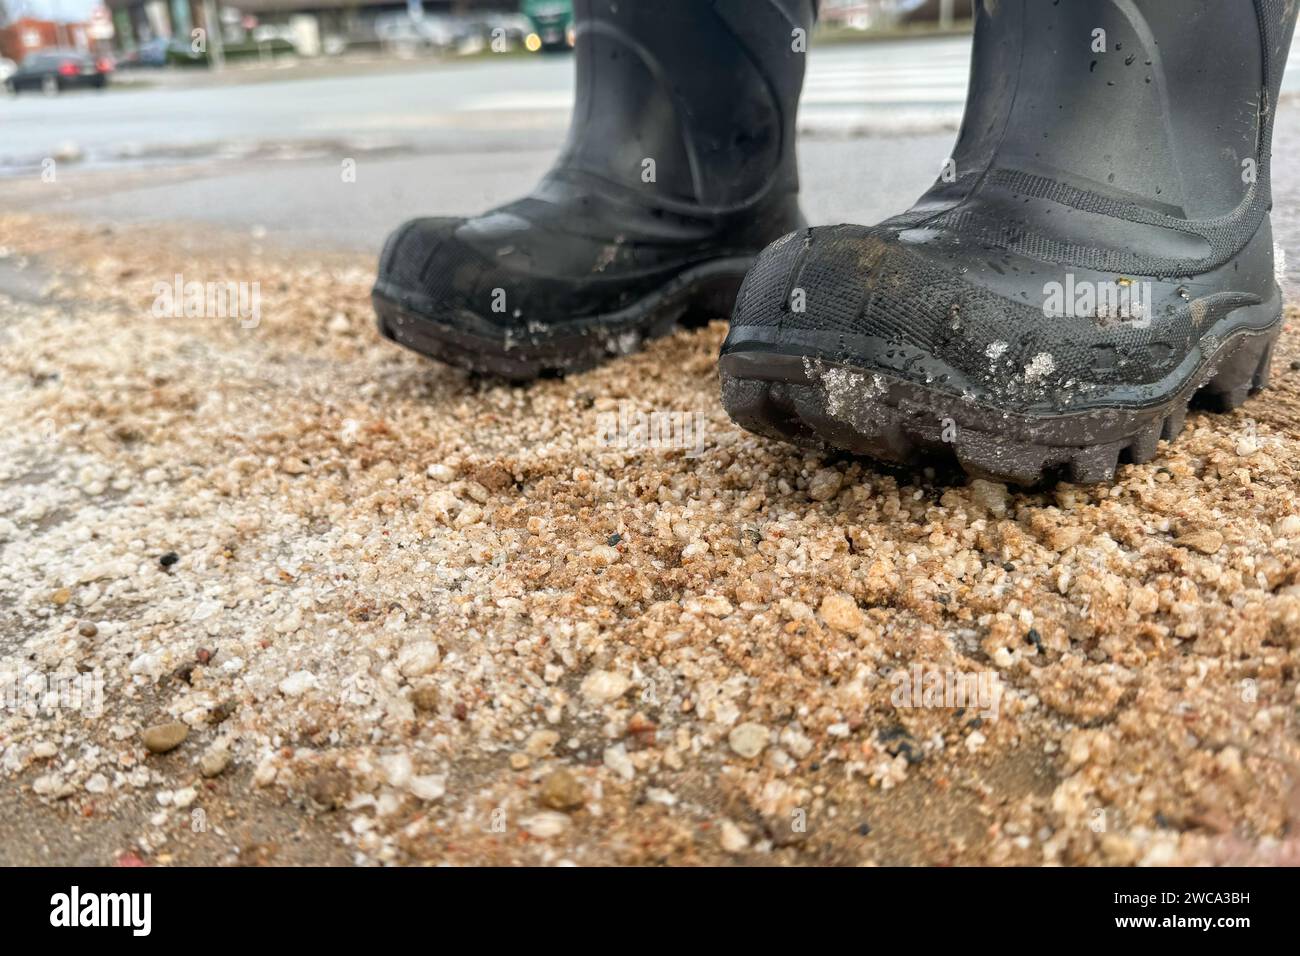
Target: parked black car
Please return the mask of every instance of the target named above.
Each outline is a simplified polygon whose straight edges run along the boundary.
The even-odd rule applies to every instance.
[[[12,94],[27,90],[37,90],[51,95],[71,88],[86,87],[104,88],[113,67],[111,61],[105,58],[97,59],[76,51],[66,50],[51,50],[29,54],[17,70],[5,82],[6,87]]]

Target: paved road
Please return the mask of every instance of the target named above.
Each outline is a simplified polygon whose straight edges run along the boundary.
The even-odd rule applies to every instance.
[[[139,89],[0,101],[0,200],[10,207],[51,209],[114,221],[191,220],[247,229],[304,245],[376,250],[394,224],[415,211],[470,214],[525,191],[549,165],[563,138],[571,103],[572,61],[567,56],[501,59],[379,74],[178,89]],[[903,208],[932,180],[951,143],[960,115],[969,64],[969,44],[959,38],[843,46],[813,52],[801,119],[807,212],[814,220],[877,219]],[[56,157],[55,183],[42,182],[39,173],[47,157]],[[356,182],[342,181],[341,162],[356,159]]]
[[[52,100],[31,96],[0,101],[0,203],[6,208],[54,210],[119,222],[160,220],[211,223],[303,245],[374,251],[398,221],[417,213],[469,214],[519,195],[546,169],[562,141],[571,99],[571,58],[513,57],[422,68],[408,64],[386,72],[329,77],[304,68],[296,80],[72,94]],[[874,221],[904,208],[931,183],[951,145],[965,93],[970,41],[945,37],[813,49],[800,119],[805,208],[813,222]],[[1283,161],[1276,166],[1277,234],[1292,262],[1300,262],[1300,173]],[[1300,103],[1284,99],[1279,114],[1278,154],[1292,156],[1300,145]],[[58,163],[55,183],[40,180],[41,161],[53,155]],[[356,182],[344,182],[340,169],[344,159],[356,160]],[[1286,87],[1300,91],[1300,67],[1292,70]]]
[[[77,152],[85,164],[135,163],[212,156],[241,157],[269,147],[435,150],[472,151],[479,148],[552,145],[562,133],[572,101],[572,58],[561,56],[491,58],[424,67],[395,63],[385,72],[329,76],[330,67],[319,63],[270,72],[274,82],[188,84],[181,88],[135,88],[69,94],[52,101],[33,95],[0,99],[0,175],[34,167],[45,157]],[[831,46],[809,52],[809,72],[801,109],[801,129],[806,133],[887,133],[931,131],[955,127],[965,97],[970,56],[969,38],[952,37]],[[1284,89],[1300,93],[1300,68],[1291,68]]]
[[[234,155],[269,143],[309,145],[323,143],[424,150],[522,144],[553,141],[563,132],[572,102],[572,57],[561,56],[491,58],[414,70],[397,63],[391,72],[359,76],[311,77],[289,81],[294,71],[280,71],[276,82],[179,88],[137,88],[69,94],[52,101],[33,95],[0,100],[0,171],[37,164],[44,157],[77,150],[86,162],[105,163],[169,158],[177,153]],[[805,129],[931,129],[949,127],[959,118],[969,66],[969,42],[959,38],[831,47],[812,51],[802,116]]]

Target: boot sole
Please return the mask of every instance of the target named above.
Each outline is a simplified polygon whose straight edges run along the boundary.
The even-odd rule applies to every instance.
[[[479,373],[521,382],[576,373],[639,350],[646,341],[668,335],[695,318],[702,322],[730,316],[740,285],[754,260],[749,257],[721,259],[686,270],[651,294],[617,312],[534,327],[521,334],[505,330],[472,313],[438,314],[437,303],[421,302],[409,294],[379,282],[372,295],[380,333],[388,339],[438,361]]]
[[[1281,329],[1281,313],[1266,328],[1242,329],[1202,339],[1201,350],[1212,341],[1220,343],[1193,371],[1161,394],[1136,402],[1108,402],[1074,413],[1011,414],[877,371],[784,352],[752,350],[730,351],[720,359],[723,404],[734,423],[763,436],[814,449],[829,446],[895,464],[915,465],[925,461],[956,461],[969,475],[1030,487],[1061,479],[1087,484],[1113,481],[1119,464],[1143,464],[1156,457],[1159,441],[1177,439],[1191,406],[1224,413],[1240,407],[1248,398],[1267,387],[1273,349]],[[744,329],[732,332],[743,343]]]

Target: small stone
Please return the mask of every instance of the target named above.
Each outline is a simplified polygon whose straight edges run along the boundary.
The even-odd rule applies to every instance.
[[[711,595],[702,599],[700,603],[701,609],[706,613],[714,617],[725,617],[733,613],[734,608],[730,601],[725,597],[718,595]]]
[[[708,553],[710,549],[709,544],[705,541],[697,539],[688,544],[681,552],[681,556],[683,560],[690,560],[694,558]]]
[[[1057,552],[1063,552],[1076,545],[1085,537],[1084,529],[1076,526],[1067,526],[1052,529],[1047,536],[1047,543],[1050,549]]]
[[[1147,615],[1155,613],[1159,608],[1159,594],[1154,588],[1142,586],[1131,589],[1129,599],[1129,605],[1131,610],[1140,615]]]
[[[531,761],[527,754],[520,752],[515,752],[510,755],[509,762],[512,769],[519,770],[525,769],[530,765]]]
[[[398,653],[397,666],[402,675],[408,678],[415,678],[427,675],[435,670],[441,658],[439,646],[431,641],[413,641],[405,646]]]
[[[205,778],[211,779],[216,777],[226,770],[231,761],[231,754],[223,747],[213,747],[204,753],[200,760],[199,765],[200,774]]]
[[[1216,755],[1215,762],[1219,769],[1229,777],[1239,777],[1242,771],[1241,757],[1240,752],[1237,748],[1229,746],[1225,748]]]
[[[520,821],[521,825],[531,836],[540,839],[545,839],[556,836],[564,832],[570,826],[570,820],[565,814],[554,811],[545,811],[524,819]]]
[[[159,564],[164,568],[169,568],[174,565],[179,561],[179,557],[177,553],[173,551],[172,552],[168,552],[159,557]]]
[[[197,790],[191,786],[173,791],[172,800],[172,805],[179,808],[185,808],[191,805],[197,797]]]
[[[1238,456],[1243,457],[1251,457],[1259,451],[1259,446],[1253,439],[1247,438],[1237,443],[1235,450]]]
[[[146,748],[151,752],[157,754],[164,754],[178,747],[188,737],[189,729],[186,724],[179,722],[169,722],[149,727],[142,732],[142,740]]]
[[[853,598],[844,593],[836,593],[825,596],[818,611],[826,624],[834,630],[846,633],[855,633],[863,626],[864,617]]]
[[[811,477],[808,487],[808,496],[814,501],[823,502],[831,500],[840,492],[843,484],[843,476],[839,470],[834,468],[822,468]]]
[[[109,788],[109,782],[107,778],[104,774],[98,773],[93,775],[86,781],[85,788],[89,793],[96,794],[101,794],[107,792]]]
[[[408,753],[400,751],[381,757],[378,762],[390,786],[400,789],[406,787],[413,775],[413,763],[411,757]]]
[[[779,738],[780,744],[796,758],[801,760],[807,757],[813,750],[813,741],[799,730],[789,727],[781,731]]]
[[[767,747],[769,740],[769,733],[766,727],[756,723],[748,722],[739,725],[731,730],[728,736],[729,745],[734,752],[743,758],[750,759],[757,757]]]
[[[1287,515],[1274,524],[1274,534],[1278,537],[1291,539],[1292,538],[1300,538],[1300,515]]]
[[[1189,532],[1175,540],[1176,545],[1194,550],[1206,555],[1214,555],[1223,547],[1224,541],[1223,535],[1219,531],[1211,529]]]
[[[280,465],[281,472],[291,475],[299,475],[307,473],[311,467],[301,459],[294,457],[288,457],[283,460]]]
[[[583,697],[589,704],[596,705],[604,704],[620,698],[631,686],[630,680],[623,675],[608,671],[598,670],[590,673],[581,683],[580,690]]]
[[[473,526],[479,523],[483,520],[484,514],[483,508],[476,504],[467,504],[456,517],[453,522],[454,527],[461,529]]]
[[[470,480],[464,483],[464,493],[474,501],[480,504],[486,504],[490,499],[490,492],[480,483],[476,481]]]
[[[552,730],[538,730],[531,734],[525,743],[525,751],[530,757],[539,758],[549,756],[560,741],[560,734]]]
[[[437,800],[444,796],[446,791],[446,774],[430,774],[411,777],[407,789],[412,795],[421,800],[430,801]]]
[[[253,770],[252,781],[254,787],[267,787],[275,780],[278,772],[277,762],[273,753],[266,753]]]
[[[71,592],[67,587],[56,589],[51,596],[52,602],[57,606],[65,606],[71,599]]]
[[[455,471],[446,465],[440,463],[436,463],[428,466],[426,470],[426,475],[431,479],[441,482],[449,482],[453,480],[455,476]]]
[[[608,545],[598,545],[590,549],[589,554],[589,559],[591,564],[596,567],[607,567],[617,562],[621,556],[616,548]]]
[[[1008,493],[1005,484],[992,482],[982,479],[974,479],[969,483],[969,488],[973,501],[995,516],[1001,517],[1007,513]]]
[[[540,798],[542,804],[554,810],[571,811],[581,808],[586,800],[582,786],[567,769],[558,769],[547,776],[542,783]]]
[[[98,628],[92,621],[81,621],[78,627],[78,632],[81,636],[89,638],[95,637],[98,633]]]
[[[314,674],[306,670],[302,670],[289,675],[280,682],[278,686],[280,693],[287,697],[295,697],[300,696],[317,686],[317,680]]]
[[[626,781],[630,781],[635,777],[636,771],[635,765],[627,752],[626,746],[622,743],[605,748],[602,760],[604,766]]]
[[[440,695],[437,688],[432,685],[422,685],[412,690],[411,701],[416,710],[428,713],[438,711]]]
[[[739,853],[747,849],[749,845],[749,840],[736,824],[729,820],[723,820],[719,828],[719,841],[722,849],[729,853]]]
[[[32,784],[32,791],[42,796],[53,796],[60,792],[65,785],[62,777],[57,774],[48,774],[37,777]]]

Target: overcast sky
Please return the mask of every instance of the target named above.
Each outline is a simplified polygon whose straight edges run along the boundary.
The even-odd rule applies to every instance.
[[[3,0],[12,17],[29,16],[45,19],[53,18],[70,21],[84,21],[93,7],[97,5],[98,0]]]

